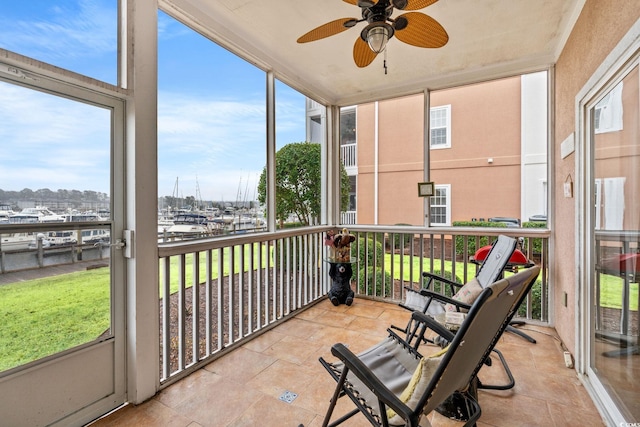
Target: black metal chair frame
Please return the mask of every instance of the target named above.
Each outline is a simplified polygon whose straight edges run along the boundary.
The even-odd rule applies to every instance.
[[[479,267],[474,278],[478,280],[481,287],[485,288],[503,277],[504,270],[508,264],[510,258],[516,249],[518,243],[516,239],[501,235],[493,242],[491,249]],[[438,281],[449,287],[452,296],[464,285],[435,274],[428,272],[423,272],[423,277],[427,278],[427,283],[425,287],[417,291],[410,288],[404,288],[409,292],[417,292],[426,299],[426,304],[420,309],[421,313],[426,313],[434,299],[436,304],[449,304],[455,307],[457,312],[467,312],[471,306],[435,291],[434,281]],[[451,342],[455,333],[438,322],[431,322],[429,329],[436,333],[436,340],[431,339],[423,333],[421,342],[444,346]],[[478,387],[483,389],[506,390],[515,387],[515,380],[506,360],[503,355],[498,349],[492,350],[498,357],[503,367],[508,380],[505,384],[485,384],[479,383]],[[419,325],[412,317],[404,329],[393,325],[392,328],[404,332],[408,338],[416,335]],[[412,310],[412,308],[400,302],[400,306],[408,310]],[[490,358],[486,358],[485,364],[489,366],[493,363]],[[506,330],[518,333],[510,324]],[[416,347],[421,343],[415,342]]]
[[[330,363],[320,357],[321,363],[337,383],[323,425],[334,427],[361,412],[373,426],[389,426],[386,409],[390,408],[404,420],[406,426],[417,426],[423,413],[429,412],[455,394],[462,399],[468,414],[466,425],[475,425],[482,412],[475,393],[478,372],[511,320],[539,273],[540,267],[533,267],[494,283],[485,289],[471,306],[457,333],[453,336],[450,344],[429,381],[424,393],[420,395],[415,408],[410,408],[379,379],[373,370],[343,344],[336,344],[331,348],[332,355],[340,359],[341,363]],[[357,407],[332,423],[329,423],[338,399],[348,396]],[[406,341],[389,329],[389,336],[400,350],[418,359],[423,357],[416,349],[416,345]],[[420,324],[419,333],[412,338],[419,340],[426,329],[434,326],[435,319],[420,312],[413,312],[412,320]],[[349,379],[353,375],[377,398],[377,403],[367,401]]]

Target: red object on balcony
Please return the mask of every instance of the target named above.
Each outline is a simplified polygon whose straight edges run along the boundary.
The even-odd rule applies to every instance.
[[[526,258],[526,257],[520,250],[516,249],[513,253],[509,260],[508,265],[509,267],[522,266],[530,266],[534,264]],[[476,251],[473,257],[471,257],[470,261],[479,264],[483,262],[486,258],[491,248],[491,244],[480,248]]]
[[[600,269],[604,274],[631,275],[636,279],[640,274],[640,253],[624,253],[604,260],[603,261]]]

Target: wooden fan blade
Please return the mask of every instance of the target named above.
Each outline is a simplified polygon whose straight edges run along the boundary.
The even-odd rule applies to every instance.
[[[407,0],[407,6],[402,10],[412,11],[421,9],[431,5],[437,2],[439,0]]]
[[[419,12],[410,12],[399,16],[407,20],[407,24],[405,28],[400,30],[395,31],[394,36],[403,42],[414,46],[428,48],[438,48],[443,46],[447,43],[449,38],[447,33],[443,27],[434,19],[429,16]]]
[[[355,18],[342,18],[327,23],[320,26],[308,32],[297,39],[297,43],[305,43],[318,40],[324,38],[337,34],[351,28],[344,25],[348,22],[355,21]]]
[[[354,45],[353,52],[354,61],[357,66],[361,68],[368,66],[375,58],[378,54],[371,50],[368,44],[360,37],[358,37]]]

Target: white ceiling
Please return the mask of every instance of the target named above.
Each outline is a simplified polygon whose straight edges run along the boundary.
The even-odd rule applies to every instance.
[[[393,38],[388,42],[386,55],[387,75],[383,67],[384,53],[379,55],[367,68],[358,68],[354,63],[352,55],[353,44],[366,24],[362,22],[355,27],[330,37],[304,44],[297,44],[297,38],[311,29],[339,18],[361,18],[361,9],[341,0],[159,0],[163,9],[261,68],[274,73],[276,77],[305,94],[321,102],[344,106],[432,89],[446,87],[543,69],[555,62],[586,0],[442,0],[419,11],[436,19],[449,34],[449,41],[443,48],[431,49],[413,47]],[[405,12],[395,10],[392,19]]]

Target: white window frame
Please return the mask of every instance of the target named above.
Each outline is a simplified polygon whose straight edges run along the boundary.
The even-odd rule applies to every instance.
[[[444,149],[451,148],[451,104],[435,107],[430,107],[430,149]],[[446,140],[444,144],[440,143],[434,144],[433,131],[437,130],[445,128]],[[440,112],[444,112],[445,117],[441,119],[434,118],[434,114],[442,113]]]
[[[434,186],[434,194],[437,195],[439,190],[444,190],[446,194],[446,200],[444,205],[435,203],[434,200],[435,196],[430,198],[430,226],[451,226],[451,184],[439,184]],[[433,209],[437,207],[444,207],[446,211],[445,212],[445,216],[446,218],[444,223],[438,222],[433,221]]]
[[[596,105],[595,110],[596,117],[594,119],[594,130],[596,135],[597,134],[620,131],[623,129],[623,107],[622,98],[623,82],[621,81]]]

